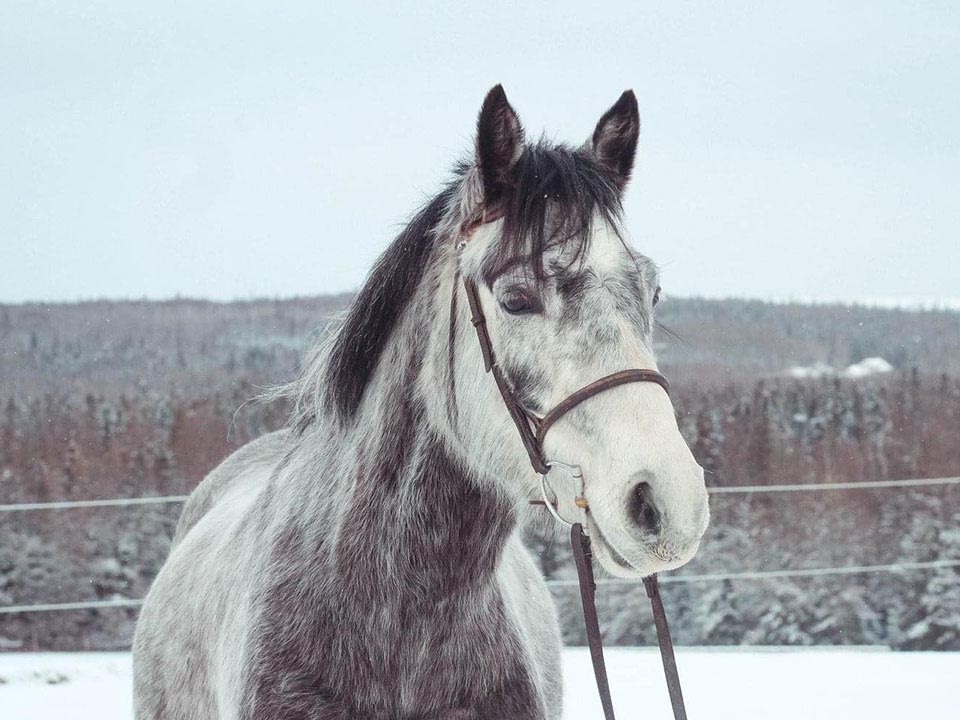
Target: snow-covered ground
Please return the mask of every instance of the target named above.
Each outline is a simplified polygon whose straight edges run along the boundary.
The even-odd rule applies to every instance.
[[[787,369],[786,374],[791,377],[800,378],[820,378],[826,376],[832,377],[837,376],[852,379],[858,379],[891,372],[895,369],[888,361],[879,357],[870,357],[850,365],[844,369],[838,370],[827,364],[819,362],[809,366],[794,366]]]
[[[905,717],[960,718],[960,698],[955,690],[960,673],[960,653],[896,653],[866,649],[758,650],[682,649],[677,653],[690,720],[901,720]],[[84,653],[16,654],[0,654],[0,719],[5,720],[125,720],[131,718],[130,655],[115,653]],[[613,695],[619,716],[667,720],[670,712],[658,654],[650,649],[610,649],[607,656]],[[586,649],[575,648],[565,652],[565,719],[596,720],[602,717]]]

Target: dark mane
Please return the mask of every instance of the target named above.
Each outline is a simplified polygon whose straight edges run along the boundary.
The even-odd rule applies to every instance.
[[[332,347],[326,371],[327,399],[342,417],[349,418],[356,412],[386,344],[402,312],[415,293],[424,272],[435,241],[435,229],[446,209],[456,186],[450,186],[423,207],[376,262],[363,287],[354,300]]]
[[[526,148],[511,172],[511,182],[498,199],[504,222],[502,239],[484,261],[487,269],[520,256],[529,256],[536,278],[543,278],[543,252],[556,243],[576,242],[574,257],[583,257],[587,251],[594,212],[598,211],[611,223],[621,211],[619,192],[612,178],[587,152],[541,142]],[[454,181],[419,212],[378,260],[353,303],[332,347],[325,373],[326,399],[343,419],[355,414],[397,321],[413,296],[423,276],[436,239],[436,229],[461,186],[468,166],[463,164],[456,170]]]
[[[621,212],[620,191],[608,171],[598,164],[588,152],[561,145],[551,146],[542,141],[525,149],[512,172],[512,182],[502,196],[501,202],[504,215],[503,237],[485,263],[488,271],[518,257],[529,256],[533,273],[537,280],[543,280],[543,254],[546,249],[558,243],[574,243],[574,262],[585,256],[589,249],[590,232],[595,212],[599,211],[603,218],[615,226]]]

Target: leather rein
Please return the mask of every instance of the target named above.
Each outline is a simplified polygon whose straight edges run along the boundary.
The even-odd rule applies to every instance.
[[[588,504],[585,496],[582,473],[579,466],[544,459],[543,442],[547,432],[560,418],[585,401],[605,391],[628,383],[641,382],[657,383],[669,394],[669,383],[663,375],[651,369],[627,369],[603,377],[575,391],[541,418],[526,410],[517,399],[497,362],[475,282],[465,278],[464,283],[471,314],[471,320],[476,330],[486,371],[492,374],[504,403],[515,425],[533,468],[541,477],[543,501],[533,501],[534,505],[543,503],[556,519],[569,527],[572,549],[577,569],[584,620],[590,653],[605,720],[615,720],[607,673],[604,661],[602,639],[595,603],[596,584],[594,580],[590,540],[585,525]],[[642,580],[651,603],[661,657],[675,720],[687,720],[672,642],[662,601],[660,597],[657,577],[655,573]],[[547,491],[547,476],[552,468],[557,465],[574,470],[574,478],[581,482],[580,493],[574,500],[582,514],[581,521],[571,523],[560,516]]]

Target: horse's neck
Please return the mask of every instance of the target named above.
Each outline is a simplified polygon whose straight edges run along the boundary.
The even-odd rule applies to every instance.
[[[408,600],[432,602],[482,588],[492,582],[505,543],[515,524],[510,507],[491,491],[480,487],[433,435],[419,435],[403,452],[403,462],[396,464],[372,456],[365,473],[359,475],[346,513],[342,518],[335,554],[337,575],[354,587],[369,593],[375,588],[388,593],[404,593]],[[393,442],[404,442],[409,439],[399,435]]]
[[[406,600],[431,602],[490,586],[505,544],[516,523],[511,503],[470,469],[455,448],[429,423],[440,414],[428,403],[444,404],[443,389],[421,375],[436,365],[425,360],[431,346],[430,317],[437,317],[426,305],[429,299],[422,298],[420,307],[413,308],[384,352],[377,380],[370,385],[359,414],[342,442],[349,446],[350,476],[340,476],[348,485],[345,510],[339,515],[334,556],[336,573],[353,587],[373,598],[378,594],[403,593]],[[432,393],[422,392],[420,388],[433,388]]]

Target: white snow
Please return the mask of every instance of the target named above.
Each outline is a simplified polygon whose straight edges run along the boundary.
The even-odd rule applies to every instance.
[[[125,653],[0,653],[0,717],[4,720],[129,720],[132,716],[130,655]]]
[[[873,649],[730,649],[680,648],[677,658],[691,720],[901,720],[905,717],[957,718],[956,678],[960,677],[960,653],[897,653]],[[129,720],[132,715],[129,654],[116,653],[0,653],[0,716],[5,720]],[[607,650],[607,661],[614,700],[619,716],[667,720],[671,716],[658,653],[649,648]],[[597,720],[602,717],[587,651],[581,647],[565,651],[565,720]]]
[[[793,366],[788,368],[786,372],[788,376],[798,378],[818,378],[824,376],[831,376],[836,374],[836,370],[831,366],[821,362],[817,362],[809,366]]]
[[[895,369],[889,362],[880,357],[870,357],[850,365],[842,370],[838,370],[829,365],[822,362],[816,362],[812,365],[806,366],[792,366],[785,371],[788,376],[796,378],[814,378],[839,376],[845,378],[856,379],[890,372]]]
[[[847,367],[841,374],[846,377],[854,379],[871,375],[881,374],[890,372],[894,369],[892,365],[884,359],[880,357],[870,357],[862,360]]]

